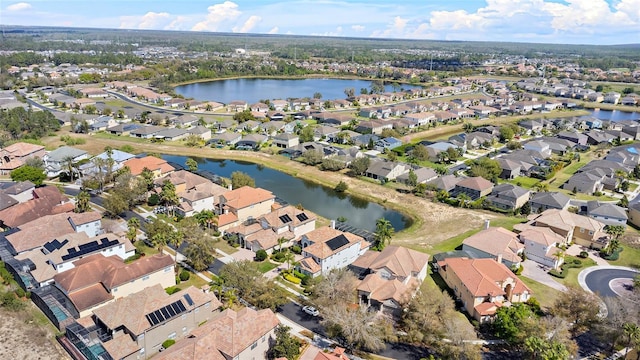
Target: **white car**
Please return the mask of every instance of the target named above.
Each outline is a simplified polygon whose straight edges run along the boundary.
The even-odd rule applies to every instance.
[[[302,310],[309,315],[316,317],[319,315],[319,311],[315,308],[311,306],[304,306]]]

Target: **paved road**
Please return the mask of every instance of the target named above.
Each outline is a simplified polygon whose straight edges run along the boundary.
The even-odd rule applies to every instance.
[[[606,297],[610,297],[617,296],[612,290],[609,285],[610,281],[617,278],[625,278],[632,279],[639,274],[638,273],[630,270],[604,268],[604,269],[595,270],[586,275],[585,279],[585,283],[588,288],[595,293],[597,293],[601,296]]]
[[[320,317],[314,317],[307,314],[302,311],[302,307],[292,302],[282,305],[278,311],[282,315],[299,325],[316,333],[326,337],[326,333],[324,328],[320,323]],[[428,356],[426,349],[406,344],[392,343],[387,343],[386,349],[376,354],[389,358],[407,360],[417,360]]]

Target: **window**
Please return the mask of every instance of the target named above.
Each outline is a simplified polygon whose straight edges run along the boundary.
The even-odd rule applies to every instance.
[[[186,334],[187,332],[187,327],[183,327],[182,330],[183,334]]]
[[[264,343],[266,340],[266,335],[263,336],[261,341]]]
[[[168,268],[167,266],[164,270],[165,273],[169,272],[173,269],[172,268],[170,265]]]
[[[208,302],[205,304],[205,308],[209,308],[210,306],[210,302]]]
[[[181,318],[182,320],[186,320],[187,316],[186,314],[182,314]]]
[[[139,355],[144,355],[145,353],[145,348],[143,348],[145,347],[141,348],[139,353],[141,354]]]
[[[143,277],[142,280],[145,281],[149,279],[150,278],[149,275],[147,275]]]
[[[583,233],[584,233],[584,228],[580,228],[580,232]]]
[[[145,336],[145,334],[143,333],[138,336],[138,340],[143,340]]]
[[[257,341],[255,342],[251,345],[251,350],[255,349],[257,346]]]
[[[176,337],[176,332],[172,332],[172,333],[168,335],[168,339],[175,339]]]
[[[200,308],[195,308],[195,313],[199,313]]]

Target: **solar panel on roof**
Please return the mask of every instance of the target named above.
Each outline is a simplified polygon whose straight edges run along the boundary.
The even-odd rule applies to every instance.
[[[302,213],[295,216],[297,217],[299,221],[304,221],[308,220],[308,216],[304,213]]]
[[[165,320],[166,320],[162,314],[159,310],[157,310],[152,313],[158,318],[159,322],[161,322]]]
[[[146,316],[149,321],[149,322],[152,326],[158,324],[159,322],[159,321],[156,316],[152,313],[148,314]]]
[[[186,309],[182,302],[180,301],[178,301],[176,302],[178,307],[181,311],[182,312],[186,311]]]
[[[186,300],[189,306],[193,306],[194,303],[192,299],[189,294],[185,294],[184,297]]]
[[[176,316],[180,315],[181,313],[186,311],[186,309],[181,301],[177,301],[161,308],[146,315],[147,319],[152,326],[154,326],[165,321],[167,321]]]
[[[119,243],[117,239],[110,241],[104,241],[100,244],[96,241],[85,244],[79,245],[78,249],[72,248],[68,249],[68,254],[62,256],[62,260],[66,261],[71,259],[85,255],[102,249],[117,245]]]
[[[173,317],[177,315],[177,314],[172,306],[168,306],[167,308],[166,306],[166,309],[169,313],[171,318],[172,317]]]
[[[287,223],[292,221],[292,219],[288,216],[290,215],[286,214],[279,217],[279,218],[283,223]]]
[[[333,251],[334,251],[349,243],[349,240],[342,234],[326,242],[326,245]]]
[[[168,310],[167,311],[167,307],[164,307],[159,310],[162,314],[165,319],[167,319],[171,318],[171,316]]]

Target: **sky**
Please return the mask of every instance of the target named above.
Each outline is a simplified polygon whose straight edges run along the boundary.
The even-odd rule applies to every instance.
[[[607,45],[640,43],[640,0],[230,0],[30,0],[22,1],[0,0],[0,24],[133,29],[141,29],[305,35],[349,37],[480,41],[500,41]]]

